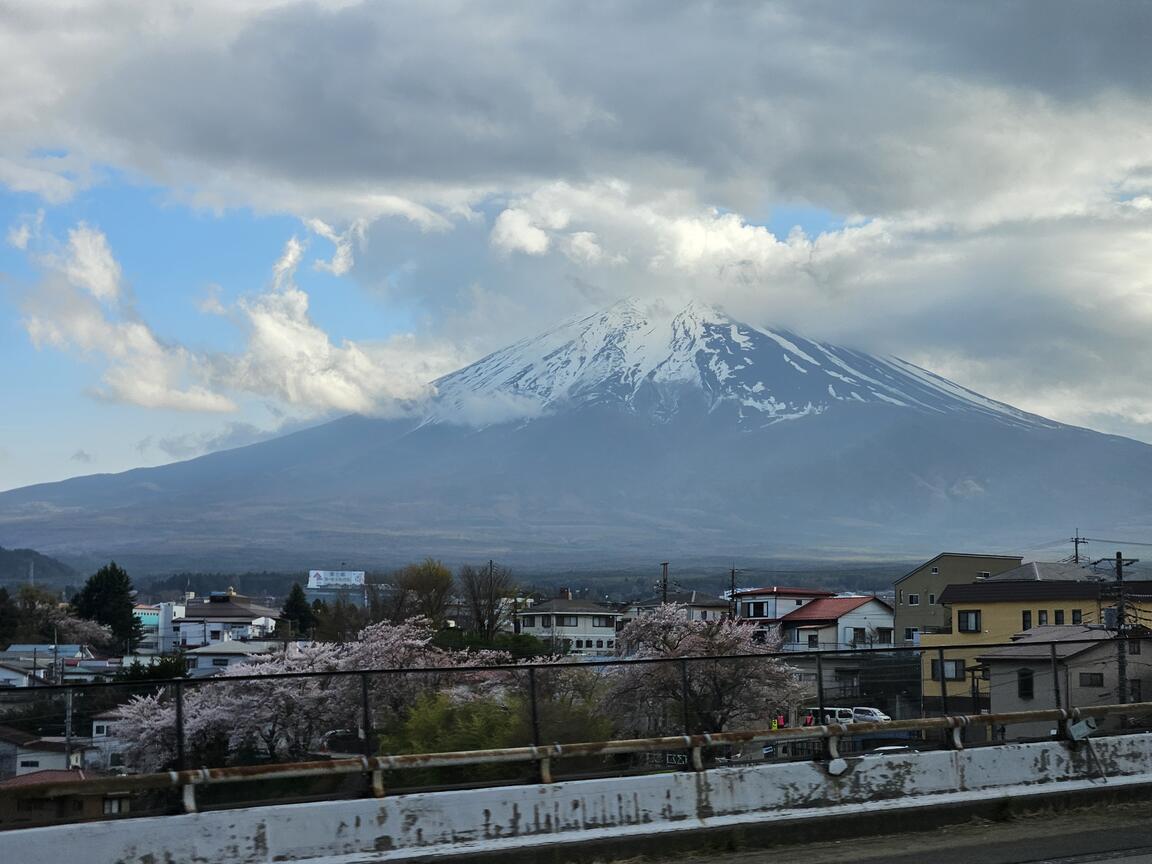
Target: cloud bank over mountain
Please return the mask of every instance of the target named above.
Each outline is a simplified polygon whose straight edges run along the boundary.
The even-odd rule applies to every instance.
[[[1152,62],[1140,39],[1152,25],[1152,10],[1136,4],[1018,3],[992,10],[941,2],[720,4],[645,0],[578,7],[553,0],[516,6],[495,2],[155,2],[144,12],[126,0],[100,0],[67,9],[67,39],[60,36],[61,3],[26,4],[0,11],[0,52],[9,84],[0,95],[0,184],[22,201],[4,229],[8,250],[38,270],[17,293],[24,333],[43,349],[65,349],[94,367],[87,390],[99,399],[162,411],[215,412],[222,423],[250,423],[257,402],[301,420],[334,411],[403,414],[433,378],[523,336],[628,296],[677,304],[692,298],[718,303],[742,319],[902,356],[1006,402],[1058,419],[1152,440],[1152,304],[1146,263],[1152,251]],[[201,288],[200,310],[234,323],[238,344],[225,352],[158,324],[141,298],[165,295],[165,284],[124,284],[135,250],[115,248],[94,214],[51,229],[53,214],[108,187],[155,188],[164,205],[206,213],[291,214],[298,222],[279,242],[300,247],[282,276],[253,281],[231,299]],[[395,328],[366,339],[325,320],[299,272],[341,279],[400,319]],[[215,250],[188,248],[189,258],[211,257]]]

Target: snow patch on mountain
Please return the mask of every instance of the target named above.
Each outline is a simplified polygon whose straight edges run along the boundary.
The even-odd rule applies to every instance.
[[[696,394],[709,411],[733,405],[740,423],[762,425],[824,413],[839,403],[881,403],[925,412],[978,414],[1014,425],[1050,427],[1060,425],[990,399],[896,357],[882,357],[810,340],[790,331],[736,321],[715,307],[695,301],[677,311],[628,299],[591,316],[573,320],[533,338],[524,339],[434,382],[437,393],[427,420],[483,426],[508,420],[529,418],[582,405],[609,405],[670,421],[685,403],[684,394]]]

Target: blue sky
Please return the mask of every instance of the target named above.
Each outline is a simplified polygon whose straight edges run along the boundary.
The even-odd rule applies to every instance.
[[[150,3],[148,17],[111,0],[68,7],[46,0],[0,21],[0,349],[6,410],[0,421],[0,489],[183,458],[352,411],[384,415],[417,411],[432,379],[505,344],[629,296],[668,305],[701,298],[742,319],[907,358],[980,392],[1059,420],[1152,441],[1152,274],[1152,159],[1148,157],[1150,57],[1118,34],[1148,32],[1152,13],[1139,7],[1079,10],[1041,24],[1024,3],[993,16],[898,0],[862,16],[832,4],[785,2],[766,7],[685,2],[652,16],[642,0],[585,9],[547,1],[533,4],[271,0]]]

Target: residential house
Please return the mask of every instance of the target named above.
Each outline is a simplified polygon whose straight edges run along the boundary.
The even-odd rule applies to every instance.
[[[93,715],[92,720],[91,736],[88,742],[90,749],[85,759],[85,767],[104,773],[122,772],[124,763],[123,754],[125,744],[115,733],[117,724],[121,722],[118,717],[118,709],[109,709]]]
[[[61,738],[42,738],[10,727],[0,726],[0,778],[17,776],[45,769],[62,770],[81,767],[84,748],[81,742],[76,742],[76,746],[72,746]]]
[[[48,671],[41,663],[38,668],[33,662],[19,659],[0,660],[0,688],[19,688],[33,686],[38,682],[43,682]]]
[[[1103,621],[1102,608],[1112,602],[1102,599],[1102,584],[1095,581],[1037,580],[1029,578],[1016,581],[995,578],[971,584],[953,584],[944,589],[940,601],[950,613],[952,632],[921,635],[924,709],[926,713],[938,713],[946,706],[949,713],[977,712],[987,706],[988,689],[977,660],[986,645],[1007,642],[1016,634],[1036,626],[1098,624]]]
[[[184,655],[189,677],[208,677],[218,674],[225,668],[243,663],[254,657],[273,653],[284,649],[284,643],[271,641],[250,641],[244,642],[239,640],[219,642],[187,650]]]
[[[93,819],[105,819],[128,814],[130,805],[130,793],[79,792],[65,795],[48,795],[53,784],[88,779],[82,770],[47,769],[32,772],[0,781],[0,789],[5,791],[18,790],[18,796],[0,795],[0,827],[14,828]]]
[[[893,610],[891,606],[874,596],[821,597],[794,609],[780,619],[782,649],[790,651],[829,650],[847,650],[861,648],[893,646]]]
[[[673,604],[684,607],[684,615],[689,620],[717,620],[731,615],[732,605],[730,601],[695,590],[679,590],[668,592],[666,601],[663,594],[630,604],[626,616],[620,620],[621,627],[642,614],[654,612],[663,603]]]
[[[835,592],[818,589],[773,586],[740,591],[735,594],[738,605],[738,614],[741,619],[755,624],[763,637],[778,635],[780,620],[786,615],[807,604],[819,599],[833,597]]]
[[[947,585],[971,583],[985,579],[1020,565],[1023,560],[1021,556],[963,553],[941,553],[896,580],[894,625],[897,637],[905,645],[918,645],[920,633],[946,633],[951,625],[950,614],[938,601]]]
[[[1034,627],[1014,636],[1010,646],[988,649],[979,655],[978,660],[988,671],[991,712],[998,713],[1047,709],[1058,705],[1065,709],[1119,702],[1118,651],[1125,651],[1128,683],[1128,701],[1137,702],[1152,692],[1152,641],[1145,630],[1134,636],[1118,641],[1114,632],[1074,625]],[[1013,725],[1001,731],[1005,740],[1048,737],[1056,731],[1056,724],[1049,721]],[[1098,721],[1100,732],[1118,729],[1122,718],[1103,718]]]
[[[230,591],[224,592],[214,592],[205,598],[192,598],[186,601],[183,616],[173,621],[178,630],[180,646],[186,649],[232,641],[263,640],[274,632],[279,611],[255,603],[248,598]]]
[[[615,655],[617,623],[624,614],[610,605],[588,601],[560,598],[536,604],[531,609],[515,613],[523,634],[535,636],[558,648],[566,648],[570,654],[579,657],[609,657]]]

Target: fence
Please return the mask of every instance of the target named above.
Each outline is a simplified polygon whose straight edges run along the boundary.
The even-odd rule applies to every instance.
[[[125,780],[135,796],[93,816],[168,811],[188,806],[179,796],[198,776],[219,778],[202,789],[199,807],[219,807],[275,798],[299,799],[364,793],[364,775],[391,789],[495,784],[567,777],[686,768],[725,763],[826,757],[831,724],[843,720],[833,746],[844,755],[893,745],[921,749],[949,746],[954,729],[968,746],[1060,735],[1062,720],[1097,705],[1133,701],[1152,689],[1144,661],[1152,652],[1141,640],[1087,639],[1073,641],[896,648],[665,659],[326,671],[0,689],[0,776],[82,765],[105,786],[87,786],[94,795]],[[1143,703],[1107,713],[1101,727],[1134,726],[1152,709]],[[135,784],[115,774],[129,770],[148,776],[180,776],[180,783]],[[849,709],[866,707],[888,714],[893,722],[860,723]],[[133,697],[140,699],[126,721],[113,713]],[[10,825],[37,821],[6,818],[0,806],[0,821]],[[62,815],[52,810],[39,821],[51,821]],[[954,722],[954,716],[994,718]],[[497,758],[464,758],[481,752]]]

